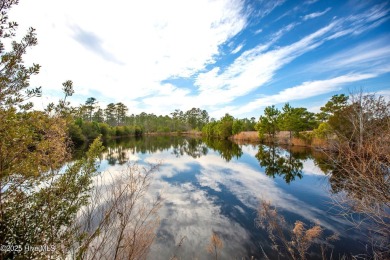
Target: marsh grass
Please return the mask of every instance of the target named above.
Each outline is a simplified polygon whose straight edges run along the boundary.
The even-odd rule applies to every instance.
[[[327,253],[328,249],[332,247],[331,242],[332,242],[338,239],[338,235],[336,234],[323,238],[324,229],[320,225],[316,224],[311,227],[307,227],[302,221],[296,221],[294,225],[292,226],[287,223],[283,216],[280,215],[275,207],[265,200],[261,200],[261,202],[257,212],[257,217],[255,220],[255,225],[259,228],[266,230],[271,241],[273,250],[277,252],[282,257],[288,259],[307,259],[310,252],[310,249],[316,245],[320,247],[321,253],[321,257],[324,259],[328,259]]]
[[[210,236],[210,241],[206,248],[207,252],[212,255],[214,255],[215,260],[218,260],[218,251],[222,249],[223,247],[223,243],[221,239],[216,232],[213,231],[211,237]]]

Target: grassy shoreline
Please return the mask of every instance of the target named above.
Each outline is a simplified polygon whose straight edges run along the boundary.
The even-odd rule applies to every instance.
[[[317,138],[306,139],[302,137],[297,137],[293,136],[290,139],[290,135],[289,131],[281,131],[276,134],[274,141],[267,137],[262,140],[260,139],[257,131],[245,131],[232,136],[228,139],[238,142],[261,143],[272,143],[280,145],[307,147],[318,149],[329,149],[329,145],[327,141],[323,139]]]

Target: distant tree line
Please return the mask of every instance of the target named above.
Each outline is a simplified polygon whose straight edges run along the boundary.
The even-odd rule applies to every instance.
[[[265,108],[264,113],[257,122],[253,116],[250,120],[246,119],[235,119],[232,115],[227,114],[218,121],[213,121],[205,125],[202,130],[203,134],[209,137],[214,137],[224,139],[226,139],[233,135],[237,134],[243,131],[250,131],[257,130],[261,139],[264,139],[266,135],[272,140],[274,140],[276,133],[283,130],[290,132],[290,138],[294,132],[297,134],[302,131],[313,130],[318,126],[319,122],[316,118],[316,114],[306,110],[308,109],[302,107],[294,108],[288,103],[286,103],[281,111],[273,105]]]
[[[85,104],[72,108],[71,114],[73,118],[73,122],[69,128],[69,133],[74,143],[79,144],[88,140],[92,140],[100,135],[104,138],[128,136],[132,135],[136,136],[140,136],[145,133],[156,133],[181,132],[191,130],[200,130],[203,126],[209,122],[209,116],[207,111],[199,108],[193,108],[185,112],[177,109],[168,116],[156,115],[152,113],[128,114],[129,110],[127,106],[120,102],[115,104],[113,103],[108,104],[105,108],[101,108],[95,98],[91,97],[86,100]]]
[[[258,130],[260,140],[275,141],[276,134],[280,131],[288,131],[290,134],[290,139],[294,136],[309,138],[314,136],[322,138],[328,135],[331,126],[339,127],[337,113],[346,106],[348,100],[348,96],[343,94],[334,96],[321,108],[321,112],[315,113],[309,111],[303,107],[292,107],[288,102],[280,110],[273,105],[265,108],[262,116],[256,121],[255,117],[241,119],[235,118],[228,113],[218,120],[210,117],[207,111],[199,108],[195,108],[185,111],[177,109],[170,113],[170,115],[156,115],[152,113],[129,114],[129,108],[124,104],[120,102],[115,104],[111,103],[104,108],[100,107],[96,99],[92,97],[88,98],[84,104],[72,109],[70,113],[73,118],[73,122],[69,128],[69,133],[74,143],[78,144],[83,143],[88,140],[92,140],[101,134],[103,138],[131,136],[129,135],[139,136],[149,133],[157,133],[184,132],[192,130],[201,131],[204,136],[211,138],[226,139],[243,131],[251,131]],[[314,131],[310,136],[305,135],[305,131]]]
[[[213,120],[202,128],[202,134],[207,137],[210,137],[222,139],[226,139],[231,136],[239,133],[243,131],[251,131],[255,130],[255,126],[256,122],[254,116],[250,119],[245,118],[243,119],[237,119],[232,116],[226,113],[220,120]]]
[[[253,131],[256,123],[255,118],[247,119],[237,119],[227,114],[219,120],[210,117],[207,111],[196,107],[186,111],[176,109],[168,115],[156,115],[152,113],[129,114],[129,108],[121,102],[115,104],[113,103],[108,104],[105,108],[101,108],[95,98],[91,97],[86,100],[85,104],[72,108],[69,114],[73,117],[73,122],[69,127],[69,134],[74,143],[80,144],[93,139],[100,135],[104,138],[130,136],[130,135],[139,136],[150,133],[168,133],[172,132],[201,131],[207,136],[211,136],[224,139],[234,134],[244,131]]]

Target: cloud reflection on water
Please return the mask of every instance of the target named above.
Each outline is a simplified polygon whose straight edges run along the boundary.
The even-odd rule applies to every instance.
[[[206,248],[213,230],[221,237],[225,246],[222,251],[221,259],[247,257],[253,254],[259,255],[261,251],[259,244],[266,248],[266,240],[264,232],[256,229],[254,225],[259,199],[267,199],[284,214],[291,214],[297,218],[304,219],[306,223],[317,223],[329,230],[345,235],[346,220],[328,214],[327,209],[322,206],[310,203],[293,193],[299,186],[293,182],[289,185],[267,176],[255,157],[258,150],[255,145],[241,146],[243,154],[241,159],[233,159],[228,162],[215,151],[210,150],[206,156],[195,157],[184,154],[178,157],[170,150],[161,150],[145,155],[137,155],[140,164],[148,164],[163,161],[159,171],[155,173],[150,192],[153,195],[163,190],[164,205],[160,211],[161,224],[158,230],[158,236],[151,249],[150,259],[168,259],[175,254],[183,259],[194,258],[202,259],[207,258]],[[324,175],[311,159],[305,159],[303,163],[303,180],[309,180],[308,196],[316,196],[324,201],[317,202],[323,204],[329,200],[329,196],[323,184]],[[176,246],[184,238],[182,246]],[[109,170],[119,169],[116,167]]]

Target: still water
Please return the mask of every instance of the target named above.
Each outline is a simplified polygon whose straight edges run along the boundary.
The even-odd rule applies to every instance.
[[[163,205],[159,212],[161,222],[157,232],[157,237],[148,256],[149,259],[171,259],[174,255],[179,259],[213,259],[206,249],[213,231],[218,234],[224,245],[219,254],[219,259],[249,259],[253,256],[257,259],[263,259],[266,254],[270,259],[278,257],[271,247],[271,242],[266,231],[256,227],[255,221],[260,199],[269,201],[291,226],[299,219],[310,227],[317,223],[325,229],[324,236],[339,234],[340,239],[334,243],[333,256],[337,258],[345,253],[364,253],[362,231],[356,230],[342,217],[338,215],[332,199],[332,184],[328,175],[324,173],[326,166],[323,155],[303,148],[290,149],[278,147],[270,147],[258,144],[238,144],[228,141],[199,139],[186,137],[155,136],[138,139],[117,140],[107,144],[100,167],[101,174],[119,169],[128,161],[136,161],[141,165],[161,163],[159,170],[155,171],[149,193],[161,192],[164,200]],[[319,257],[319,249],[314,245],[310,259]]]

